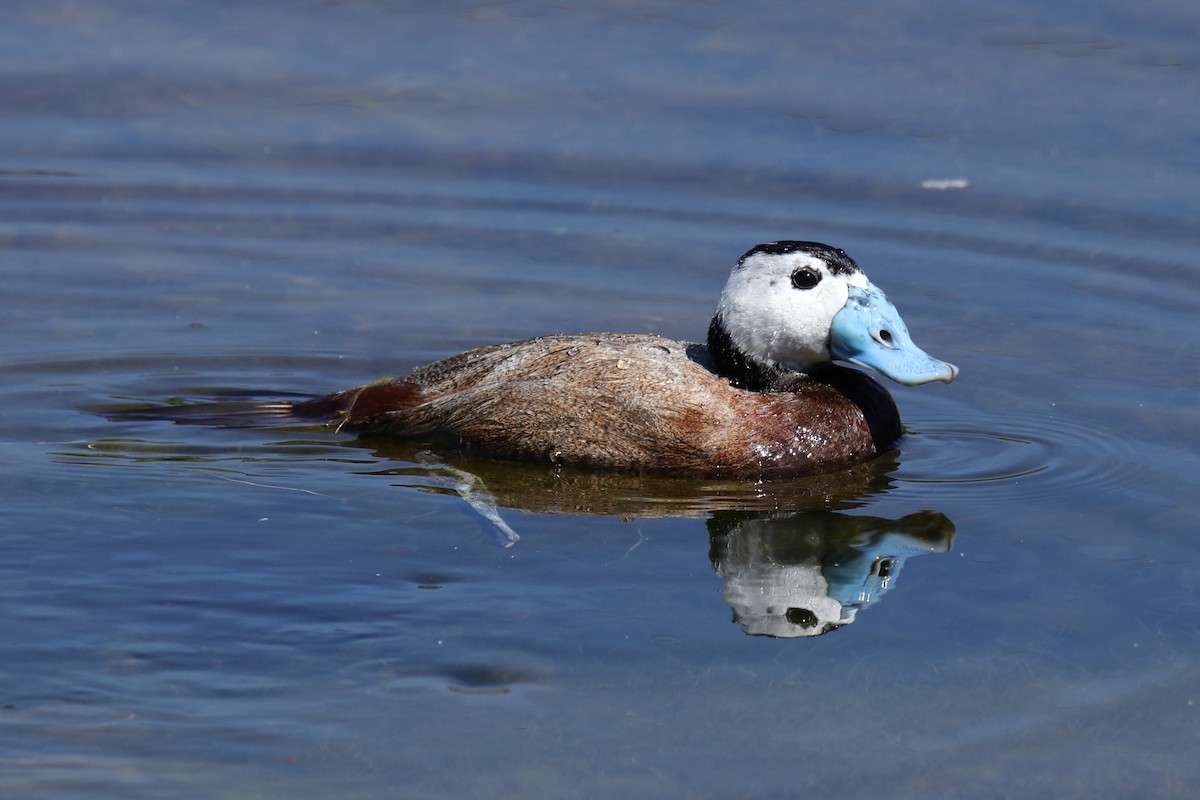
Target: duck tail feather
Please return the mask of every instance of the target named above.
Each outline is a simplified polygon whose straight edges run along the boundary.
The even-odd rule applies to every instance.
[[[413,405],[419,400],[420,392],[413,384],[402,381],[382,381],[378,383],[317,397],[296,394],[293,398],[275,397],[268,399],[225,399],[169,405],[160,404],[104,409],[100,412],[113,421],[158,420],[183,424],[233,428],[259,428],[300,426],[316,424],[336,426],[338,430],[347,425],[356,426],[369,423],[385,413]],[[239,397],[251,394],[242,392]]]

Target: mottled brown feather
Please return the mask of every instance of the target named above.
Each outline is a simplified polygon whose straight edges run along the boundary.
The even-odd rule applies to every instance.
[[[463,450],[502,457],[643,472],[683,472],[700,475],[804,475],[862,462],[889,448],[900,435],[899,417],[889,394],[872,379],[857,371],[830,366],[814,378],[799,376],[784,391],[758,392],[736,388],[715,371],[705,346],[646,335],[597,334],[547,337],[477,349],[419,368],[407,376],[378,382],[296,405],[294,415],[367,432],[451,442]]]

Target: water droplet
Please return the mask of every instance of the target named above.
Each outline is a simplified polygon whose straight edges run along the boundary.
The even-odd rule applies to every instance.
[[[566,352],[570,356],[574,356],[579,355],[581,351],[579,347],[572,347]]]
[[[619,358],[616,364],[617,368],[622,370],[627,369],[629,365],[627,361],[623,358]]]

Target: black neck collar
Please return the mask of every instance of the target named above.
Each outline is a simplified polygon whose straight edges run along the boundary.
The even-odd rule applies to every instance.
[[[768,365],[749,356],[733,343],[719,313],[712,318],[708,332],[708,351],[718,373],[729,380],[732,386],[752,391],[763,392],[781,391],[796,381],[797,373],[777,365]]]

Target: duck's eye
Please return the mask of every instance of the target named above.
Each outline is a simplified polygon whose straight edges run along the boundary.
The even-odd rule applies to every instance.
[[[791,276],[791,281],[794,288],[805,290],[815,287],[821,281],[821,274],[814,270],[807,268],[801,268],[793,272]]]
[[[807,609],[801,608],[788,608],[784,615],[785,619],[792,624],[797,625],[805,629],[810,629],[816,626],[820,622],[815,613]]]

